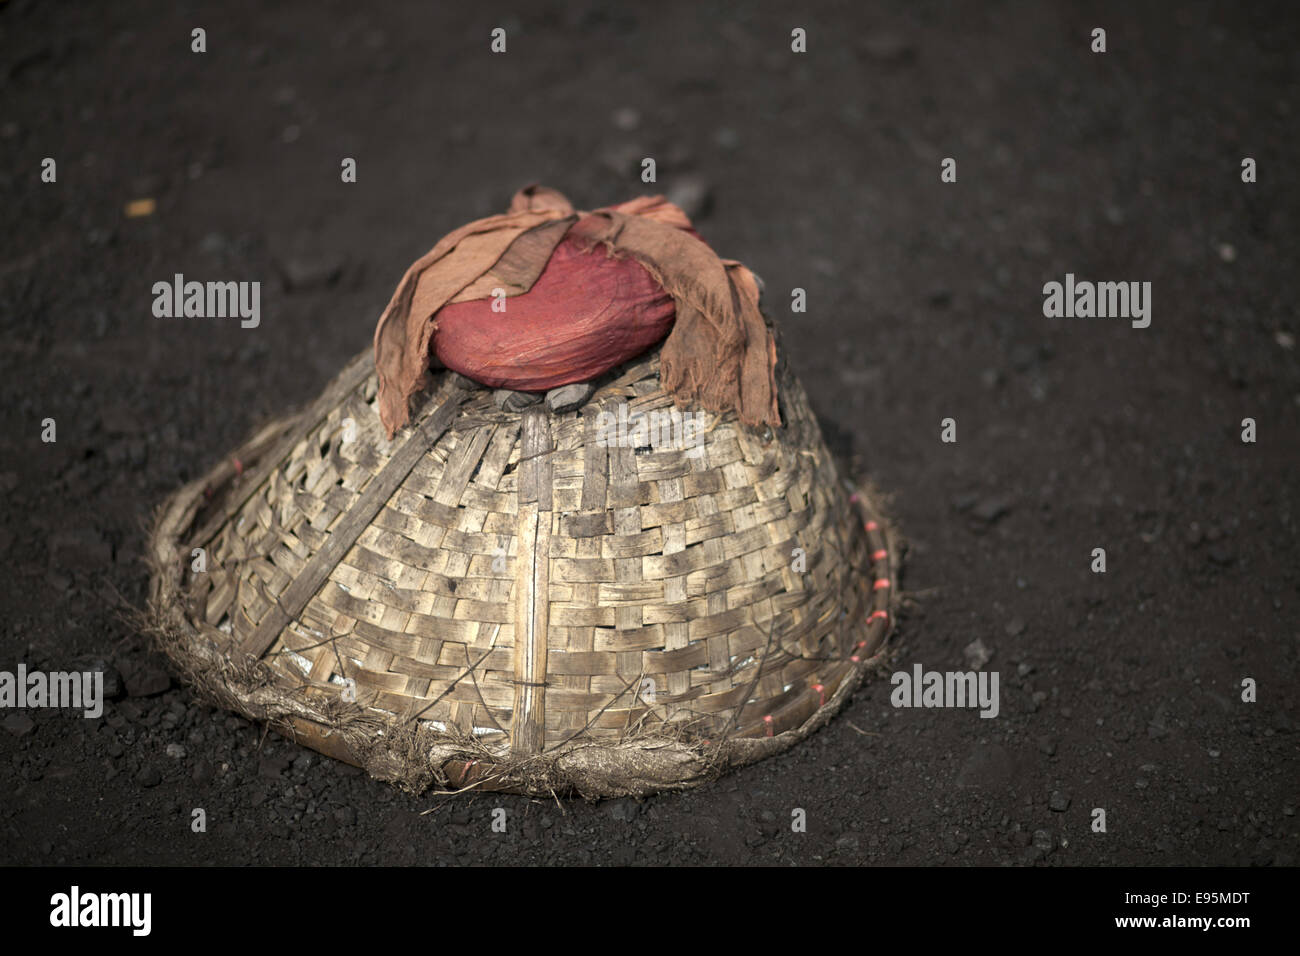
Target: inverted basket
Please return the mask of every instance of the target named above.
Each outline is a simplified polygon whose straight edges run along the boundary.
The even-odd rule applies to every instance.
[[[405,786],[615,796],[686,787],[788,747],[830,719],[871,665],[892,627],[896,564],[885,524],[866,495],[844,486],[796,379],[786,371],[779,378],[780,429],[740,427],[733,414],[712,417],[700,449],[669,441],[638,449],[601,433],[601,411],[628,420],[673,408],[659,384],[657,353],[608,374],[582,409],[556,414],[537,404],[520,412],[496,407],[489,392],[452,373],[440,373],[409,426],[389,442],[378,420],[372,353],[358,355],[310,408],[272,423],[205,475],[176,492],[164,505],[151,538],[151,616],[160,644],[186,678],[219,704],[272,725],[313,748]]]

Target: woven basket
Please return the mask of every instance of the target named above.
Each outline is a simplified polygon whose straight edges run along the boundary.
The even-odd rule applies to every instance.
[[[600,414],[668,412],[673,404],[659,386],[657,351],[605,375],[584,407],[557,414],[538,404],[520,411],[497,408],[492,393],[451,372],[437,373],[408,427],[389,442],[377,418],[374,361],[369,349],[354,359],[312,406],[267,426],[229,457],[166,501],[152,535],[151,621],[161,645],[184,676],[219,704],[272,725],[308,746],[404,786],[615,796],[687,787],[795,744],[830,718],[880,655],[893,621],[895,560],[884,523],[865,494],[843,484],[797,381],[784,367],[778,375],[781,428],[742,428],[732,414],[711,417],[701,452],[677,443],[641,449],[600,440]]]

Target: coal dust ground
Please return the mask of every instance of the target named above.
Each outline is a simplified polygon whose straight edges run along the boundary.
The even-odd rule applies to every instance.
[[[0,670],[109,666],[117,694],[98,721],[30,708],[0,713],[0,862],[27,864],[297,863],[1294,865],[1297,855],[1297,638],[1300,633],[1300,386],[1296,300],[1300,16],[1292,3],[1211,4],[826,3],[789,12],[779,3],[556,4],[170,3],[63,4],[14,0],[0,5],[0,490]],[[689,793],[597,803],[503,796],[411,797],[197,701],[151,655],[121,614],[145,601],[144,529],[162,498],[215,463],[267,417],[310,399],[362,347],[405,267],[455,225],[502,210],[516,188],[536,180],[562,189],[583,209],[663,190],[687,207],[714,248],[753,267],[829,438],[883,490],[908,544],[896,667],[961,671],[981,648],[1001,678],[1001,713],[892,707],[886,678],[865,684],[839,718],[794,750]],[[152,285],[174,277],[262,282],[261,321],[154,318]],[[1043,285],[1066,278],[1152,284],[1151,323],[1044,317]],[[657,185],[640,183],[641,158],[657,158]],[[127,202],[154,199],[152,214],[127,217]],[[492,808],[507,809],[507,833],[491,833]],[[807,313],[790,312],[793,288],[807,290]],[[356,158],[357,183],[340,181],[343,158]],[[506,29],[507,53],[488,50],[496,26]],[[791,52],[793,28],[807,30],[807,53]],[[1106,29],[1106,53],[1091,52],[1093,28]],[[207,53],[191,52],[193,28],[205,29]],[[207,833],[191,832],[193,809],[206,810]],[[57,182],[41,182],[43,159],[56,160]],[[940,181],[946,157],[956,159],[956,183]],[[806,811],[807,833],[791,832],[794,809]],[[1244,158],[1256,160],[1257,182],[1242,182]],[[44,419],[56,420],[57,442],[41,441]]]

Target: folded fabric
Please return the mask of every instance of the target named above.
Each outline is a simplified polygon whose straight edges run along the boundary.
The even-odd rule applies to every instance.
[[[645,197],[589,213],[577,213],[563,195],[546,187],[531,186],[517,192],[506,214],[475,221],[450,233],[408,269],[377,325],[374,341],[380,415],[390,437],[409,420],[409,399],[427,385],[427,372],[435,361],[488,386],[536,391],[590,379],[646,350],[667,335],[661,353],[660,383],[679,406],[693,402],[718,413],[735,410],[742,423],[778,425],[775,378],[775,343],[759,312],[757,280],[741,263],[721,259],[698,237],[682,210],[660,197]]]

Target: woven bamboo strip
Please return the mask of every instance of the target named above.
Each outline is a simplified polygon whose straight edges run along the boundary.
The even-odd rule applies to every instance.
[[[242,649],[252,657],[261,657],[283,630],[304,608],[419,460],[446,430],[455,416],[466,391],[457,383],[449,382],[437,410],[412,432],[403,446],[371,480],[363,493],[344,516],[325,544],[284,590],[279,599],[243,644]]]
[[[511,748],[515,754],[539,754],[545,747],[546,680],[548,673],[549,597],[549,573],[552,513],[551,508],[551,442],[549,422],[543,408],[533,407],[524,411],[522,426],[519,495],[517,573],[516,580],[514,713]]]

